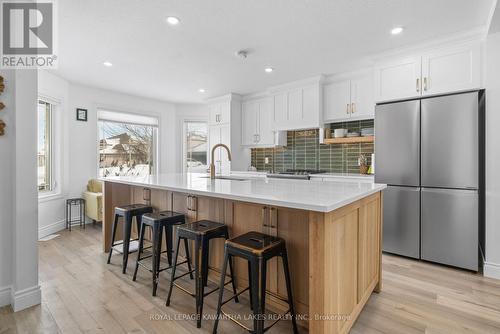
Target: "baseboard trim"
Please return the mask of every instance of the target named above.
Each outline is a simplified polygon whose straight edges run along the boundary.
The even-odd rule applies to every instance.
[[[52,234],[56,233],[66,228],[66,223],[65,219],[60,221],[56,222],[40,228],[38,230],[38,239],[40,239]],[[93,222],[91,218],[85,217],[85,223],[86,225],[94,223]],[[76,216],[71,220],[76,220],[79,218]]]
[[[12,289],[11,302],[12,307],[15,313],[16,312],[23,310],[32,306],[39,305],[41,302],[41,289],[39,285],[38,285],[20,291],[14,292]]]
[[[46,226],[39,228],[38,233],[38,237],[39,239],[55,233],[65,229],[65,220],[61,220],[61,221],[56,222]]]
[[[5,287],[0,287],[0,307],[3,307],[11,304],[11,287],[9,286]]]
[[[489,262],[485,262],[484,264],[483,273],[485,277],[493,278],[496,279],[500,279],[500,264],[497,264]]]

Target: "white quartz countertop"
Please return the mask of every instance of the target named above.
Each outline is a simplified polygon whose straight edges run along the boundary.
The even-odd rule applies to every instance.
[[[233,178],[240,178],[245,180],[223,179],[212,180],[205,174],[163,174],[141,177],[135,176],[110,177],[101,179],[102,181],[119,183],[156,189],[163,189],[172,191],[188,193],[194,195],[214,197],[247,202],[322,212],[329,212],[356,201],[386,188],[386,184],[378,184],[350,178],[325,182],[284,179],[270,179],[261,177],[241,176],[229,176]]]

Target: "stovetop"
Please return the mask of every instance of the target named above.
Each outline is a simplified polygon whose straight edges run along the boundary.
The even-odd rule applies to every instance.
[[[287,170],[283,172],[279,172],[276,174],[289,175],[303,175],[318,174],[325,173],[325,171],[321,170],[302,169],[287,169]]]
[[[271,173],[267,174],[267,177],[274,178],[285,178],[296,179],[309,180],[311,174],[316,174],[325,173],[325,171],[319,170],[297,169],[289,169],[283,172],[273,173]]]

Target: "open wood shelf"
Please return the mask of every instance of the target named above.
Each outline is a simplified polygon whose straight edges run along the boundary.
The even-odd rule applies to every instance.
[[[333,138],[329,138],[324,140],[325,145],[326,144],[345,144],[364,143],[370,143],[374,142],[374,136],[367,136],[363,137],[361,136],[359,137],[353,137]]]

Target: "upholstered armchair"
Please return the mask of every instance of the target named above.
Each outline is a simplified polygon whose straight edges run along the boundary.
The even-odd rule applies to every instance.
[[[102,197],[103,199],[102,190],[102,185],[101,181],[94,179],[90,179],[87,185],[87,191],[83,192],[83,197],[86,202],[86,215],[95,222],[98,221],[102,221],[103,208]]]

